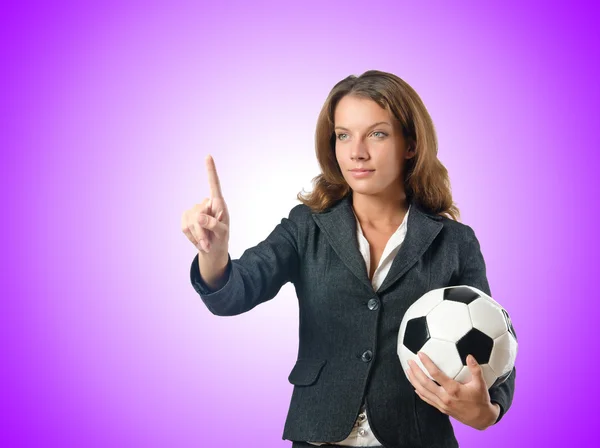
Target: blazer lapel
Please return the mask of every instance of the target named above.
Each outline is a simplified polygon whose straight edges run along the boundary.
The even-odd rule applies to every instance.
[[[422,209],[419,205],[413,202],[408,217],[406,237],[393,261],[389,271],[377,292],[382,293],[400,279],[418,260],[425,252],[439,233],[443,227],[442,216],[430,214]]]
[[[350,271],[363,283],[370,289],[374,289],[368,277],[366,265],[359,249],[356,235],[357,225],[351,202],[351,195],[348,195],[324,213],[314,213],[313,218],[319,227],[326,235],[333,249]],[[417,203],[412,202],[407,224],[407,232],[405,239],[393,261],[390,270],[377,292],[382,293],[396,282],[412,267],[431,244],[443,227],[442,216],[431,214],[422,209]]]
[[[349,270],[363,283],[372,290],[372,285],[368,277],[366,264],[362,255],[359,250],[356,235],[357,225],[354,213],[351,204],[351,196],[347,195],[339,202],[326,211],[321,213],[314,213],[313,218],[322,231],[326,234],[328,240],[333,249]]]

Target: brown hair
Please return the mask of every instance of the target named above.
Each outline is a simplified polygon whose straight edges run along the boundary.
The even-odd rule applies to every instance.
[[[437,157],[438,148],[436,132],[431,118],[422,101],[414,89],[396,75],[371,69],[358,77],[351,75],[338,82],[330,92],[320,112],[317,123],[315,136],[316,154],[322,173],[313,178],[314,190],[305,194],[299,192],[296,198],[316,212],[322,212],[352,192],[345,180],[336,159],[335,150],[334,111],[341,98],[347,95],[371,99],[392,114],[403,133],[407,146],[414,150],[416,155],[406,160],[404,186],[407,200],[416,202],[425,210],[434,214],[445,215],[457,221],[461,214],[452,199],[448,171]]]

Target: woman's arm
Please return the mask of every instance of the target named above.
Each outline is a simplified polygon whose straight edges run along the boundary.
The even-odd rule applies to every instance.
[[[459,275],[455,283],[458,285],[466,285],[475,287],[492,297],[486,274],[486,267],[484,259],[480,249],[480,245],[472,228],[465,225],[467,230],[467,235],[466,242],[463,244],[461,258],[463,264]],[[503,416],[511,406],[514,394],[516,373],[515,367],[512,372],[505,382],[489,389],[490,398],[491,402],[499,405],[500,411],[499,415],[495,423],[499,422]]]
[[[194,288],[208,308],[214,315],[229,316],[240,314],[250,310],[259,304],[275,297],[283,285],[289,281],[294,282],[298,273],[299,262],[298,247],[298,229],[304,216],[302,209],[303,205],[297,205],[291,210],[288,218],[283,218],[267,238],[255,246],[246,250],[239,259],[231,260],[229,255],[225,270],[223,286],[216,290],[211,288],[203,281],[198,263],[198,254],[193,260],[190,272],[190,279]]]

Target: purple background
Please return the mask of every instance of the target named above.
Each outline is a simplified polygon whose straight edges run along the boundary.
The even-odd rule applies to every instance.
[[[296,359],[298,311],[292,284],[286,284],[275,299],[235,318],[214,317],[189,284],[189,266],[196,251],[179,228],[182,213],[209,194],[203,157],[213,153],[232,218],[230,248],[233,259],[265,237],[296,203],[295,196],[318,172],[314,151],[314,131],[318,112],[332,86],[347,75],[377,69],[396,73],[416,89],[433,117],[439,137],[439,157],[448,169],[463,222],[473,227],[481,243],[493,296],[507,307],[519,335],[518,378],[514,404],[501,423],[481,433],[454,421],[458,439],[464,447],[592,446],[591,428],[599,418],[595,380],[598,369],[598,293],[591,288],[597,262],[600,42],[598,7],[580,2],[396,2],[304,1],[290,7],[286,2],[135,2],[125,6],[104,1],[95,6],[17,2],[2,5],[1,47],[2,237],[0,446],[290,447],[281,437],[292,388],[286,379]]]

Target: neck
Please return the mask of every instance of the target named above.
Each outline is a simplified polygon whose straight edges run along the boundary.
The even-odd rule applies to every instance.
[[[379,229],[396,228],[401,224],[409,206],[405,193],[401,192],[396,198],[385,198],[377,196],[352,193],[352,206],[357,217],[361,225],[365,225]]]

